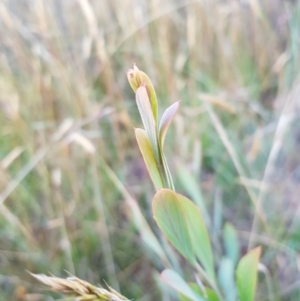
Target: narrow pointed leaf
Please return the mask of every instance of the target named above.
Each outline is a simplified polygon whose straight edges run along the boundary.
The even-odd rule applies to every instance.
[[[137,89],[136,94],[136,100],[137,104],[141,117],[144,127],[148,135],[149,139],[151,145],[157,162],[159,162],[159,153],[157,135],[156,124],[147,91],[145,86],[142,86]]]
[[[235,301],[237,296],[236,292],[235,279],[234,271],[235,271],[233,262],[228,258],[222,258],[222,259],[219,264],[218,275],[218,280],[221,288],[227,301]]]
[[[135,133],[137,141],[149,174],[156,189],[164,188],[164,184],[159,171],[154,155],[149,139],[145,130],[139,129],[135,129]]]
[[[184,196],[179,194],[176,194],[181,203],[186,216],[187,224],[189,232],[193,247],[193,250],[198,259],[201,263],[211,278],[215,279],[214,265],[213,260],[213,256],[209,236],[203,219],[199,209],[193,202]]]
[[[227,257],[231,260],[235,267],[240,255],[240,250],[239,243],[236,230],[235,229],[230,223],[226,223],[224,227],[223,234],[223,238],[226,256]]]
[[[178,292],[186,297],[190,300],[195,301],[205,301],[204,299],[194,292],[181,276],[174,271],[169,269],[165,269],[161,274],[161,279],[168,285]]]
[[[260,257],[261,252],[261,248],[257,247],[244,256],[240,261],[238,265],[236,273],[238,293],[239,295],[240,301],[252,301],[254,300],[257,282],[258,265]]]
[[[162,150],[163,149],[165,137],[170,124],[175,114],[178,109],[179,105],[179,101],[175,103],[168,108],[167,108],[162,117],[160,122],[159,131],[159,139]]]
[[[155,194],[152,205],[153,209],[154,218],[162,231],[177,250],[193,265],[195,265],[196,261],[193,251],[193,247],[190,236],[188,228],[187,223],[185,212],[181,203],[176,193],[168,189],[161,189]]]

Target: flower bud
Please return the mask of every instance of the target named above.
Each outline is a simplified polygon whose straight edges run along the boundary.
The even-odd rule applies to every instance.
[[[134,68],[128,70],[127,75],[128,81],[134,92],[136,92],[139,87],[141,86],[145,86],[147,91],[148,96],[150,101],[154,117],[157,123],[158,114],[157,101],[157,100],[155,91],[152,83],[147,75],[147,74],[142,71],[141,72],[135,64]]]
[[[130,85],[134,92],[139,88],[139,84],[138,83],[135,75],[135,71],[133,69],[129,69],[127,73],[127,77]]]

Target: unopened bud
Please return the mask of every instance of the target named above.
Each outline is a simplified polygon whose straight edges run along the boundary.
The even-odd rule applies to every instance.
[[[136,92],[136,91],[139,87],[138,83],[136,79],[134,70],[130,69],[127,72],[127,77],[130,85],[134,92]]]
[[[139,87],[141,86],[145,86],[146,88],[149,99],[150,100],[153,113],[155,119],[157,122],[158,115],[157,100],[155,91],[152,83],[147,75],[147,74],[142,71],[141,72],[135,64],[134,68],[128,70],[127,75],[128,81],[134,92],[136,92]]]

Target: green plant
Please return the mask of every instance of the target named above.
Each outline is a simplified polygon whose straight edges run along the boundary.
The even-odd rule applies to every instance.
[[[153,183],[157,191],[153,199],[152,205],[154,218],[161,230],[176,249],[190,264],[199,284],[196,290],[186,282],[174,270],[166,269],[161,275],[163,280],[184,297],[195,301],[210,300],[236,300],[235,290],[237,290],[240,301],[252,301],[256,290],[257,268],[261,251],[260,247],[251,251],[240,260],[236,269],[236,285],[224,285],[224,278],[230,278],[235,264],[236,251],[228,249],[233,258],[224,261],[219,270],[219,284],[215,271],[214,257],[208,232],[200,210],[193,202],[184,196],[176,193],[170,170],[168,166],[164,152],[164,141],[169,126],[179,106],[179,102],[174,103],[164,113],[159,123],[158,118],[158,104],[155,91],[151,82],[147,75],[135,66],[127,74],[130,84],[136,94],[136,101],[145,129],[136,129],[135,133],[138,144]],[[234,235],[234,229],[228,225],[225,229],[225,235]]]
[[[128,71],[127,75],[130,84],[136,94],[136,100],[140,115],[145,129],[135,129],[135,133],[138,144],[154,186],[157,191],[152,201],[153,216],[160,229],[177,251],[185,258],[196,281],[192,283],[187,282],[182,275],[171,268],[165,269],[161,274],[161,279],[178,293],[180,300],[205,301],[220,301],[224,300],[233,301],[253,301],[255,296],[257,277],[257,269],[261,252],[261,247],[255,248],[239,260],[239,248],[235,229],[229,224],[225,224],[223,237],[226,256],[219,263],[218,268],[215,261],[208,230],[199,208],[188,198],[175,192],[175,188],[171,173],[164,152],[164,144],[167,131],[172,120],[179,106],[179,102],[174,103],[164,113],[159,123],[158,118],[158,103],[154,88],[148,76],[134,65],[134,69]],[[34,277],[54,291],[75,297],[79,300],[128,300],[110,287],[107,290],[95,287],[86,282],[75,277],[64,279],[42,275],[34,275]]]

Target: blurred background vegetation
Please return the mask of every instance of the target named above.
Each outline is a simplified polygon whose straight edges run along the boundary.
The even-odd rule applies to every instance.
[[[0,300],[53,300],[59,295],[45,294],[26,272],[50,273],[66,278],[67,271],[92,283],[103,283],[104,279],[127,297],[145,301],[166,299],[158,276],[164,265],[148,248],[143,230],[134,227],[133,219],[140,209],[154,233],[160,233],[152,219],[151,202],[154,190],[135,141],[133,128],[141,125],[132,90],[127,82],[126,71],[135,63],[150,76],[155,86],[159,101],[160,113],[172,103],[181,98],[180,108],[166,141],[166,152],[178,191],[205,205],[210,218],[210,234],[214,241],[214,249],[217,257],[222,255],[220,244],[224,222],[229,222],[237,229],[241,254],[257,245],[263,246],[263,253],[257,300],[300,300],[300,218],[299,196],[300,192],[300,145],[299,106],[300,92],[298,73],[300,65],[300,1],[267,0],[151,1],[86,0],[1,0],[0,5],[0,134]]]

